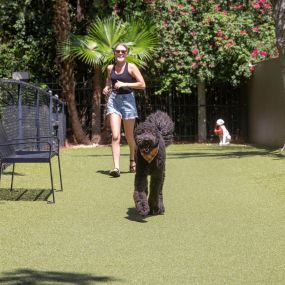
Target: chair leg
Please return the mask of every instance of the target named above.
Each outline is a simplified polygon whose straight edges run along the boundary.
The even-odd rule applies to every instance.
[[[51,190],[53,198],[53,203],[55,203],[54,187],[53,181],[52,168],[51,161],[49,161],[50,172],[51,184]]]
[[[59,154],[58,156],[58,161],[59,173],[60,177],[61,191],[63,191],[62,178],[61,170],[60,159]]]
[[[10,191],[12,191],[13,187],[14,175],[15,167],[15,163],[13,163],[12,174],[11,184]]]

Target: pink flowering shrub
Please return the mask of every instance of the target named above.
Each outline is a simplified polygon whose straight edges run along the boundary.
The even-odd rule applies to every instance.
[[[276,56],[274,23],[272,15],[272,7],[269,0],[254,0],[247,4],[243,1],[235,1],[213,0],[206,1],[190,0],[171,0],[167,1],[157,0],[150,5],[150,13],[158,24],[158,31],[161,43],[155,56],[153,74],[159,77],[162,82],[161,90],[168,90],[170,85],[175,85],[179,91],[187,93],[191,92],[191,86],[196,85],[199,80],[204,80],[208,82],[228,82],[235,86],[251,77],[258,62]]]

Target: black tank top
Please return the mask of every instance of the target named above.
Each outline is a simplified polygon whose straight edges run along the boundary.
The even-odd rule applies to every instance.
[[[124,69],[124,70],[121,74],[117,74],[115,71],[115,64],[113,67],[111,72],[112,88],[113,92],[117,93],[118,94],[124,94],[131,93],[132,91],[132,89],[127,87],[122,87],[118,89],[115,89],[114,86],[117,81],[117,80],[122,82],[129,83],[135,82],[132,76],[129,74],[128,69],[128,63],[126,63]]]

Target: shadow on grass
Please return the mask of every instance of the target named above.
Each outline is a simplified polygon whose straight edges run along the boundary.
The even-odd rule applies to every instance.
[[[119,280],[106,276],[96,276],[89,274],[73,273],[69,272],[47,271],[39,271],[28,269],[18,269],[11,272],[3,272],[0,276],[0,284],[13,285],[19,284],[24,285],[33,285],[56,284],[67,284],[86,285],[93,284],[101,282],[114,282]]]
[[[4,176],[2,175],[7,176],[12,176],[12,171],[3,171],[1,175]],[[26,175],[16,172],[14,172],[14,176],[24,176]]]
[[[114,177],[110,176],[109,172],[110,174],[110,171],[108,170],[99,170],[95,172],[98,173],[109,176],[111,177],[109,178],[116,178],[118,177]],[[123,174],[128,174],[131,172],[127,171],[120,171],[121,176]]]
[[[71,156],[76,157],[110,157],[111,159],[112,155],[113,154],[88,154],[84,155],[80,154],[74,154]],[[127,157],[130,155],[128,154],[122,154],[121,152],[120,156],[123,157]]]
[[[138,214],[136,209],[134,208],[128,208],[127,214],[127,218],[126,216],[125,218],[131,221],[139,222],[141,223],[145,223],[148,222],[144,219],[150,216],[147,216],[145,217]]]
[[[0,191],[0,201],[47,201],[49,197],[51,194],[51,190],[47,189],[33,189],[17,188],[10,191],[10,188],[1,188]]]
[[[226,158],[226,159],[231,158],[241,158],[255,156],[270,156],[274,158],[275,159],[284,159],[285,157],[284,155],[280,153],[275,151],[263,150],[258,151],[254,150],[250,151],[247,150],[243,151],[231,151],[227,150],[227,151],[224,150],[220,152],[215,152],[211,151],[207,152],[186,152],[168,153],[167,155],[169,159],[175,159],[179,158],[181,159],[185,159],[193,157],[199,157],[203,158],[210,157],[214,157],[223,159]]]
[[[99,170],[95,172],[98,173],[109,176],[109,171],[107,170]]]

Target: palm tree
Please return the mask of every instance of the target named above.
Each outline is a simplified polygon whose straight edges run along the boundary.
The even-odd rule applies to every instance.
[[[133,63],[142,68],[146,67],[146,63],[150,60],[158,42],[155,31],[155,26],[152,22],[142,19],[131,18],[124,22],[115,16],[104,19],[97,18],[91,25],[87,35],[81,36],[71,35],[68,41],[62,47],[61,52],[64,58],[77,58],[85,63],[94,67],[94,85],[92,105],[92,142],[99,143],[101,136],[101,96],[103,85],[102,78],[107,66],[113,62],[114,58],[113,47],[120,42],[124,42],[130,49],[130,53],[126,59],[129,62]]]
[[[60,75],[60,80],[63,92],[63,98],[66,100],[68,109],[73,132],[77,142],[86,144],[91,143],[83,130],[79,120],[77,111],[75,98],[74,79],[74,64],[72,58],[63,58],[58,55],[57,62],[59,67]],[[70,33],[71,25],[69,17],[68,6],[68,1],[56,0],[54,6],[55,15],[54,18],[54,29],[57,40],[59,44],[67,39]]]

